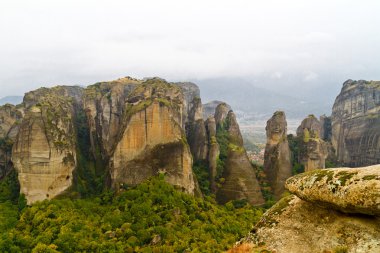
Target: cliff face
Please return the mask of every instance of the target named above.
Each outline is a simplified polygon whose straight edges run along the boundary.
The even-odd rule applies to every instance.
[[[222,180],[216,195],[218,202],[225,203],[231,200],[246,199],[250,204],[257,205],[263,204],[264,200],[253,168],[249,160],[243,145],[243,141],[235,114],[229,110],[227,105],[223,103],[217,106],[215,113],[215,119],[217,131],[217,140],[221,147],[220,158],[224,164],[222,173],[220,173]]]
[[[126,128],[123,133],[121,139],[118,143],[111,161],[111,177],[114,187],[118,187],[120,184],[135,185],[160,172],[166,173],[168,182],[181,188],[190,193],[194,193],[195,187],[192,171],[192,159],[191,154],[180,126],[181,114],[172,107],[159,102],[158,100],[152,100],[150,105],[133,114],[130,118]]]
[[[200,93],[199,89],[195,84],[191,83],[174,83],[180,87],[184,95],[184,105],[183,122],[186,133],[187,138],[194,161],[206,161],[207,159],[208,148],[207,137],[205,122],[203,118],[203,108],[202,103],[200,97]]]
[[[239,127],[234,114],[225,103],[219,104],[214,113],[206,122],[203,118],[203,106],[201,102],[199,88],[193,83],[169,83],[159,78],[140,80],[127,77],[109,82],[102,82],[83,88],[71,86],[59,86],[51,88],[41,88],[26,94],[22,105],[16,107],[8,105],[0,108],[0,140],[1,178],[12,168],[12,161],[18,173],[21,189],[29,204],[39,200],[50,199],[60,194],[77,194],[85,196],[101,192],[104,187],[111,187],[117,190],[140,183],[152,176],[163,173],[168,182],[191,194],[200,194],[197,180],[193,173],[193,160],[197,162],[197,171],[202,179],[202,190],[216,194],[219,202],[224,203],[231,200],[246,199],[249,203],[258,205],[263,203],[261,192],[252,167],[245,152]],[[208,172],[210,182],[205,182]]]
[[[21,193],[25,194],[27,200],[29,204],[39,200],[50,199],[61,193],[72,185],[72,174],[76,164],[75,138],[75,134],[73,118],[74,112],[74,104],[80,102],[75,99],[80,99],[82,90],[78,87],[69,87],[60,86],[50,89],[43,88],[26,94],[24,99],[25,115],[19,128],[20,129],[14,144],[12,152],[12,161],[17,171],[21,187]]]
[[[285,114],[284,112],[279,111],[275,112],[271,119],[268,120],[266,128],[267,142],[265,149],[264,158],[264,171],[271,186],[273,190],[274,195],[276,199],[280,198],[285,189],[284,187],[286,179],[290,177],[292,174],[291,156],[288,142],[287,137],[287,124]]]
[[[284,198],[267,211],[248,237],[243,240],[254,253],[262,244],[266,250],[280,253],[284,252],[363,252],[374,253],[380,251],[380,213],[379,202],[380,180],[380,165],[356,169],[342,168],[330,170],[316,170],[297,175],[287,180],[286,185],[287,189],[294,194]]]
[[[297,130],[297,137],[299,140],[300,145],[299,158],[299,162],[304,165],[305,171],[308,171],[316,169],[321,169],[325,168],[325,161],[328,155],[327,144],[323,140],[321,136],[322,131],[323,127],[317,118],[313,115],[309,115],[308,117],[304,119],[300,125]]]
[[[21,120],[23,115],[22,108],[13,105],[7,104],[0,107],[0,180],[12,169],[11,158],[11,152],[14,141],[18,133],[19,129],[19,123]]]
[[[208,139],[209,146],[208,151],[208,164],[209,168],[210,180],[211,192],[216,193],[217,189],[216,181],[215,181],[217,174],[218,165],[218,161],[220,153],[220,147],[217,141],[216,136],[216,127],[215,118],[211,116],[206,120],[206,127]]]
[[[333,107],[332,118],[332,143],[337,155],[338,161],[346,165],[354,167],[375,164],[380,164],[380,138],[379,134],[380,130],[380,81],[359,81],[347,80],[343,85],[341,92],[336,99]]]
[[[127,101],[128,94],[133,90],[136,85],[143,82],[129,77],[125,77],[114,81],[97,83],[88,87],[84,90],[83,105],[88,121],[90,133],[91,144],[91,148],[93,152],[100,149],[103,159],[107,159],[111,156],[119,134],[121,126],[123,122],[122,115],[125,109],[125,104]],[[129,99],[132,103],[139,98],[137,97],[130,97]]]

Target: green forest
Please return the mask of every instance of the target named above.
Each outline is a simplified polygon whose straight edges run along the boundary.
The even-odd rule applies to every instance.
[[[26,206],[25,197],[15,194],[19,189],[15,179],[16,173],[12,173],[7,180],[2,180],[0,184],[0,252],[153,252],[220,252],[232,247],[235,242],[248,233],[263,213],[262,209],[235,202],[230,202],[224,205],[217,205],[213,196],[207,196],[203,199],[178,191],[171,185],[165,182],[164,175],[157,176],[135,187],[127,189],[117,194],[111,191],[106,191],[95,197],[90,197],[82,199],[71,199],[67,197],[63,197],[49,201],[38,202],[30,206]],[[8,199],[4,196],[13,196]]]

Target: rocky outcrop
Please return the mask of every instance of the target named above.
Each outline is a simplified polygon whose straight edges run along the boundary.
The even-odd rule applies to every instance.
[[[216,193],[217,189],[216,182],[215,180],[217,175],[218,161],[220,153],[220,148],[216,138],[216,127],[215,118],[211,116],[205,121],[207,133],[209,146],[208,151],[208,164],[209,168],[210,180],[211,192]]]
[[[203,117],[203,110],[202,103],[200,97],[200,93],[199,89],[195,84],[191,83],[174,83],[180,87],[184,95],[184,106],[183,119],[184,127],[191,152],[195,161],[206,161],[207,159],[208,148],[206,128],[205,123]]]
[[[124,184],[129,185],[135,185],[140,183],[150,177],[159,173],[165,173],[168,182],[192,194],[196,191],[195,183],[192,171],[192,157],[187,143],[185,134],[182,128],[182,117],[184,98],[181,89],[177,86],[168,83],[159,79],[151,79],[135,87],[128,97],[126,108],[122,116],[124,124],[119,136],[115,149],[110,161],[110,174],[113,187],[117,189]]]
[[[183,101],[183,107],[182,120],[183,124],[182,126],[185,130],[186,126],[186,123],[190,122],[194,122],[202,118],[202,104],[199,105],[200,99],[200,92],[199,88],[196,84],[189,82],[177,82],[172,84],[178,86],[181,90],[182,91],[184,100]]]
[[[16,136],[18,132],[18,124],[14,124],[19,122],[23,116],[23,111],[21,107],[20,106],[16,106],[9,104],[5,104],[7,105],[0,106],[0,138],[9,138],[14,139]]]
[[[332,128],[331,117],[327,117],[326,115],[322,115],[319,120],[320,120],[321,129],[320,136],[324,141],[326,141],[330,142],[332,137]]]
[[[353,167],[377,164],[380,164],[380,81],[370,81],[358,80],[360,81],[347,80],[343,85],[342,89],[335,101],[331,118],[332,122],[332,143],[336,153],[338,161],[348,166]]]
[[[299,196],[291,195],[282,199],[266,212],[250,234],[239,243],[253,251],[260,249],[281,253],[290,252],[347,252],[351,253],[358,252],[374,253],[380,251],[380,219],[379,214],[380,200],[379,191],[380,181],[379,166],[353,169],[344,168],[329,170],[316,170],[295,176],[287,180],[287,189]]]
[[[300,125],[297,130],[297,137],[299,140],[300,147],[299,148],[299,162],[304,165],[305,171],[308,171],[316,169],[321,169],[325,168],[325,161],[328,155],[327,145],[321,137],[322,127],[318,119],[314,115],[310,115],[304,119]]]
[[[14,141],[19,129],[19,123],[22,118],[22,110],[19,106],[17,107],[11,104],[7,104],[0,107],[0,181],[13,167],[11,163],[11,152]]]
[[[193,173],[193,160],[198,163],[196,168],[210,174],[210,184],[204,181],[204,173],[201,180],[206,194],[213,192],[221,203],[237,199],[246,199],[249,203],[258,205],[264,202],[252,167],[245,152],[239,127],[234,114],[226,103],[220,103],[213,116],[205,122],[203,118],[203,107],[201,102],[199,89],[194,83],[169,83],[159,78],[140,80],[126,77],[109,82],[102,82],[83,88],[72,86],[59,86],[51,88],[41,88],[26,94],[22,106],[0,108],[0,118],[4,114],[0,135],[14,138],[15,142],[12,149],[12,160],[18,172],[21,189],[29,204],[39,200],[50,199],[62,193],[89,196],[99,193],[106,187],[111,187],[116,190],[141,183],[150,177],[164,172],[167,181],[177,187],[191,194],[200,195],[198,183]],[[0,151],[0,158],[5,155]],[[13,143],[9,143],[9,151]]]
[[[267,123],[266,130],[267,139],[267,143],[265,148],[264,159],[264,171],[273,191],[273,193],[276,199],[279,199],[283,193],[285,189],[284,187],[286,179],[288,179],[292,174],[291,156],[288,142],[287,137],[287,125],[285,113],[281,111],[277,111]]]
[[[56,196],[64,191],[72,185],[73,176],[72,174],[76,164],[76,152],[75,147],[76,143],[73,117],[75,112],[75,104],[81,102],[76,99],[80,99],[81,95],[82,89],[77,87],[58,86],[50,89],[43,88],[26,94],[24,99],[25,111],[25,115],[20,125],[20,129],[14,144],[12,152],[12,161],[17,171],[21,188],[21,193],[25,194],[28,204],[32,203],[39,200],[50,199]]]
[[[203,104],[203,116],[204,120],[208,120],[206,119],[211,116],[214,117],[215,113],[215,111],[218,105],[223,103],[225,102],[221,101],[213,100],[215,101],[211,101],[205,104]],[[225,105],[228,107],[228,111],[232,109],[228,104]]]
[[[102,82],[89,86],[84,90],[83,105],[88,121],[91,143],[91,148],[94,154],[98,150],[100,150],[104,160],[108,160],[112,154],[120,132],[123,119],[122,116],[125,109],[125,105],[128,96],[138,83],[139,85],[143,81],[127,77],[108,82]],[[129,104],[138,101],[139,97],[129,97]]]
[[[215,114],[215,118],[217,133],[217,138],[220,148],[220,154],[219,158],[223,164],[223,172],[216,172],[220,174],[220,185],[216,195],[218,203],[225,203],[231,200],[246,199],[250,204],[259,205],[265,203],[253,168],[249,160],[246,152],[243,146],[243,141],[235,115],[232,111],[228,111],[228,108],[226,104],[220,104],[216,109]]]
[[[335,209],[347,213],[361,213],[371,215],[380,215],[380,165],[377,165],[358,169],[354,168],[345,168],[317,170],[297,175],[287,180],[286,187],[291,192],[306,201],[317,203],[323,207]]]

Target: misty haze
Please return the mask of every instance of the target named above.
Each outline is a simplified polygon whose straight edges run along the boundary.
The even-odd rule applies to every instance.
[[[149,0],[134,1],[126,0],[0,0],[0,252],[227,252],[328,253],[380,252],[380,2],[373,0],[304,1],[208,0],[199,1]]]

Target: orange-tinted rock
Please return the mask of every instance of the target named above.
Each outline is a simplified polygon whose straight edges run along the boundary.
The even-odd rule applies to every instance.
[[[73,177],[73,171],[76,165],[75,137],[73,117],[74,111],[74,99],[69,95],[74,92],[81,94],[81,88],[77,87],[67,87],[59,86],[50,89],[42,88],[33,92],[26,94],[24,101],[26,101],[25,116],[21,123],[19,133],[16,138],[12,153],[12,161],[17,171],[21,189],[21,193],[25,194],[28,204],[41,200],[50,199],[58,195],[67,189],[72,185]]]

